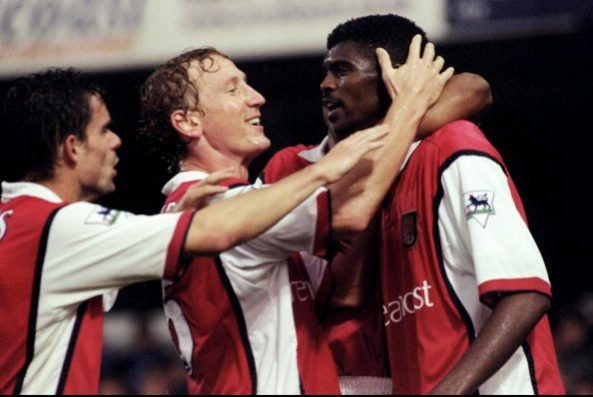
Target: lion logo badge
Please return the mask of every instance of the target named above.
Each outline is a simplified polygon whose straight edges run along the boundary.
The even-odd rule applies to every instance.
[[[493,203],[494,193],[493,191],[473,191],[464,193],[464,201],[465,215],[467,220],[474,219],[483,227],[486,227],[489,216],[495,214]]]

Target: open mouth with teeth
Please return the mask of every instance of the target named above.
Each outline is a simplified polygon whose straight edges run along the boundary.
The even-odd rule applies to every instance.
[[[254,118],[247,121],[247,123],[253,126],[261,126],[261,120],[258,116],[257,118]]]

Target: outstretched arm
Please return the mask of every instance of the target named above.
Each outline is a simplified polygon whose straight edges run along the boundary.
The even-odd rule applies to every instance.
[[[318,162],[297,173],[291,175],[271,186],[246,193],[230,199],[217,202],[196,212],[189,229],[185,244],[185,253],[189,255],[202,255],[220,252],[253,238],[265,231],[313,193],[318,188],[335,182],[356,165],[365,154],[378,148],[384,144],[383,139],[388,131],[388,127],[380,126],[356,133],[338,144],[330,153]]]
[[[474,119],[488,107],[492,104],[492,97],[490,87],[488,83],[485,79],[478,75],[470,73],[461,73],[452,76],[445,86],[437,102],[427,110],[418,128],[417,138],[423,138],[450,122],[461,119]]]
[[[550,307],[550,297],[533,291],[509,295],[500,299],[496,305],[491,315],[477,337],[455,367],[431,393],[436,395],[451,394],[471,394],[485,381],[489,378],[508,361],[511,356],[520,346],[537,323]]]

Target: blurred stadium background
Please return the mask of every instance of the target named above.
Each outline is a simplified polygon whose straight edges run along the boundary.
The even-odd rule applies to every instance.
[[[483,75],[491,84],[495,103],[482,120],[481,126],[505,158],[526,205],[530,226],[547,263],[556,296],[551,317],[564,372],[571,394],[593,394],[593,286],[585,272],[592,263],[591,240],[592,214],[587,184],[592,180],[593,160],[589,142],[593,121],[593,0],[310,0],[0,0],[0,92],[2,96],[12,78],[49,67],[76,66],[93,74],[108,90],[107,98],[116,130],[123,139],[117,184],[118,191],[102,200],[104,204],[141,213],[158,213],[162,200],[159,191],[167,176],[159,163],[136,142],[139,86],[155,66],[186,49],[210,44],[227,53],[247,73],[250,83],[267,98],[262,119],[274,146],[251,166],[254,177],[274,151],[285,146],[298,143],[316,144],[324,134],[319,97],[320,67],[327,35],[335,25],[355,16],[393,12],[408,17],[424,28],[448,63],[458,72],[469,71]],[[107,315],[103,393],[163,394],[184,392],[183,371],[173,352],[161,312],[159,283],[144,283],[124,289],[114,311]],[[0,143],[0,180],[10,174],[10,159],[19,155]]]

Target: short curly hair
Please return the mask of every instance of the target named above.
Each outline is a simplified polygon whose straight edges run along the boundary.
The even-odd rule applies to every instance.
[[[7,91],[3,108],[6,125],[3,126],[2,142],[6,142],[9,149],[18,152],[11,165],[13,175],[9,175],[9,179],[35,181],[47,180],[53,177],[58,154],[59,145],[72,133],[82,140],[86,139],[85,131],[91,117],[90,98],[96,96],[103,100],[104,91],[99,85],[81,72],[73,68],[65,69],[55,68],[16,79]]]
[[[143,84],[141,88],[140,106],[141,110],[141,123],[139,138],[147,147],[149,151],[157,154],[165,163],[169,172],[176,172],[179,166],[179,162],[187,153],[187,147],[180,137],[170,121],[170,115],[177,110],[188,111],[197,110],[199,102],[199,92],[188,71],[190,64],[197,61],[202,71],[213,72],[213,56],[220,56],[228,59],[228,56],[212,47],[203,47],[187,51],[171,59],[156,69]]]
[[[410,43],[414,35],[419,34],[423,37],[423,46],[427,41],[427,37],[425,32],[413,22],[403,17],[392,14],[385,14],[383,15],[372,15],[351,19],[335,27],[328,36],[326,46],[328,51],[339,43],[350,41],[357,43],[368,52],[368,56],[374,56],[374,52],[377,47],[382,47],[390,54],[391,60],[394,65],[406,63]]]

